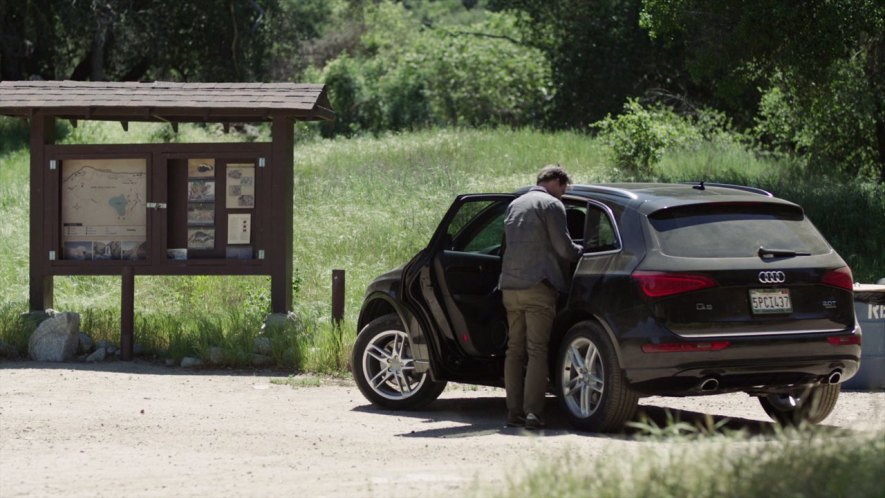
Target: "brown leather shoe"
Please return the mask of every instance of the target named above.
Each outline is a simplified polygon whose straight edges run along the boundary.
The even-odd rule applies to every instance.
[[[528,430],[539,430],[547,426],[542,419],[538,416],[532,413],[526,415],[524,427]]]
[[[508,413],[506,424],[507,427],[521,427],[525,426],[526,422],[526,418],[524,416],[511,413]]]

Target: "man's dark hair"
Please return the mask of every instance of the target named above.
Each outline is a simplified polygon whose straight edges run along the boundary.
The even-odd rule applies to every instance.
[[[568,174],[562,167],[557,164],[551,164],[543,167],[538,175],[536,184],[540,184],[557,178],[561,184],[570,185],[572,182]]]

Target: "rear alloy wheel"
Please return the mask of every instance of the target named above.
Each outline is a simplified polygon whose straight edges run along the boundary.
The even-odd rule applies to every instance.
[[[803,423],[817,424],[823,421],[833,410],[838,399],[841,388],[841,384],[823,384],[814,386],[808,386],[791,394],[773,394],[759,397],[760,404],[767,414],[775,421],[782,425],[797,426]]]
[[[624,424],[634,415],[638,402],[638,396],[628,386],[619,367],[613,348],[605,332],[598,324],[591,322],[581,322],[572,327],[564,338],[558,357],[557,366],[556,393],[571,422],[579,429],[597,432],[613,432],[622,429]]]
[[[446,382],[434,382],[427,372],[420,373],[416,372],[409,338],[396,315],[386,315],[368,323],[359,334],[352,353],[353,374],[358,387],[365,397],[374,404],[388,409],[413,409],[421,407],[434,400],[439,396],[445,387]]]

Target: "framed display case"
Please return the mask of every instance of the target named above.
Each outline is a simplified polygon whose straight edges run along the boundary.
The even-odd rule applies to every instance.
[[[272,211],[269,158],[272,152],[270,143],[243,144],[170,144],[86,146],[74,145],[55,145],[47,147],[47,157],[53,166],[45,177],[44,191],[54,193],[55,207],[48,212],[50,274],[114,274],[122,266],[138,266],[137,274],[269,274],[267,254],[286,242],[263,233]]]

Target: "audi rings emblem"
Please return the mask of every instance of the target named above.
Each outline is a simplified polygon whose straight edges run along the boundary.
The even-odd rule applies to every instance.
[[[761,271],[758,275],[758,279],[760,283],[769,284],[784,283],[786,279],[786,274],[782,271]]]

